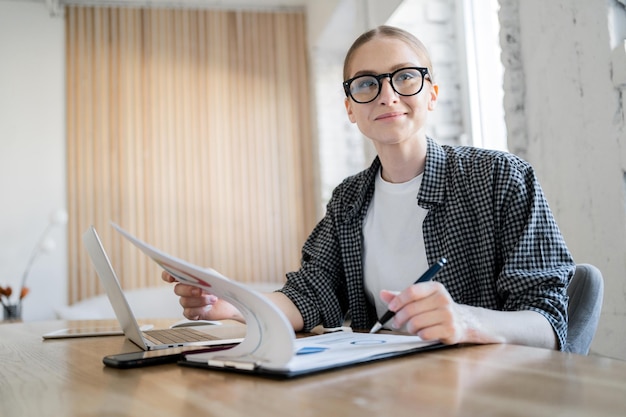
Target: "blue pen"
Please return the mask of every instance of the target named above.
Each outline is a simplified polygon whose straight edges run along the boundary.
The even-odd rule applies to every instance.
[[[445,265],[448,261],[442,257],[439,261],[434,264],[420,277],[415,282],[415,284],[422,282],[430,281]],[[385,323],[389,321],[396,313],[388,310],[382,317],[372,328],[369,333],[375,333],[379,331]]]

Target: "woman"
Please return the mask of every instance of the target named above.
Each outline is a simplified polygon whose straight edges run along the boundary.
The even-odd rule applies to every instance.
[[[567,286],[575,266],[530,165],[508,153],[465,147],[440,146],[424,133],[428,114],[437,104],[438,90],[427,49],[412,34],[384,25],[360,36],[349,50],[344,63],[345,106],[349,118],[374,145],[378,155],[369,169],[344,180],[334,191],[325,215],[303,246],[301,269],[290,273],[282,290],[266,295],[284,312],[296,331],[307,331],[320,324],[326,327],[340,327],[349,311],[353,329],[369,329],[387,309],[397,313],[387,326],[445,343],[510,343],[564,349],[567,330]],[[194,287],[178,284],[175,288],[188,319],[241,318],[235,307]],[[441,257],[447,257],[448,265],[430,282],[413,284],[416,278]],[[173,278],[164,272],[163,279],[172,283]]]

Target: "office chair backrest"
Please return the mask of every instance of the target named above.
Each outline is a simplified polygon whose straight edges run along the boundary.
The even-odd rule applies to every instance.
[[[587,355],[598,325],[603,299],[603,278],[601,273],[595,266],[587,264],[577,264],[574,276],[572,278],[567,291],[569,298],[568,314],[569,318],[568,329],[567,343],[565,351]]]

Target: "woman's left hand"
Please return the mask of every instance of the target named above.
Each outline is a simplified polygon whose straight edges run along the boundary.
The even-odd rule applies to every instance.
[[[391,324],[396,328],[400,328],[412,334],[416,334],[425,340],[438,340],[446,344],[455,344],[468,341],[468,335],[469,323],[472,319],[464,307],[454,302],[445,287],[440,283],[432,281],[412,285],[400,293],[385,290],[381,291],[381,299],[388,304],[389,310],[396,312]]]
[[[532,310],[501,311],[455,303],[447,290],[441,283],[431,281],[413,285],[401,292],[381,291],[381,299],[388,304],[388,308],[396,313],[391,324],[396,328],[400,328],[412,334],[416,334],[425,340],[438,340],[446,344],[471,343],[483,344],[490,343],[511,343],[553,349],[558,349],[558,340],[553,328],[544,315]]]

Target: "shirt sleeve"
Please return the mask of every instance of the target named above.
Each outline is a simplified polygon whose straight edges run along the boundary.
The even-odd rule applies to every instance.
[[[498,292],[504,301],[503,309],[508,311],[527,310],[535,311],[543,315],[552,326],[558,338],[560,350],[565,347],[567,334],[567,309],[568,301],[566,289],[575,269],[575,265],[554,218],[538,181],[531,166],[520,159],[508,159],[514,169],[508,169],[504,164],[497,173],[496,187],[502,187],[501,191],[494,194],[502,196],[501,207],[501,220],[502,242],[505,256],[504,265],[497,280]]]
[[[286,283],[280,291],[284,294],[293,302],[300,312],[304,321],[304,331],[308,331],[321,323],[326,327],[338,327],[343,323],[347,302],[345,292],[339,243],[334,224],[336,205],[336,191],[329,202],[326,214],[316,226],[304,245],[302,251],[300,267],[298,271],[288,273]]]

